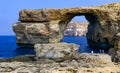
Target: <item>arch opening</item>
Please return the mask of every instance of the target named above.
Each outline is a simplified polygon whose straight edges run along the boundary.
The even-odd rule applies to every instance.
[[[67,36],[86,36],[87,31],[87,27],[89,23],[86,19],[84,15],[80,16],[74,16],[71,20],[67,25],[65,30],[64,31],[64,35]]]
[[[105,50],[109,48],[108,46],[108,42],[106,38],[104,41],[104,43],[100,38],[101,35],[99,31],[98,33],[97,30],[101,30],[100,26],[101,28],[101,26],[97,17],[98,16],[96,16],[92,14],[87,14],[83,13],[85,14],[79,14],[75,15],[71,18],[69,18],[65,25],[66,25],[64,31],[64,36],[62,40],[64,42],[71,43],[75,43],[80,45],[79,52],[95,53],[107,53],[108,51],[109,50]],[[96,39],[97,37],[97,41]],[[93,44],[94,43],[96,44]]]

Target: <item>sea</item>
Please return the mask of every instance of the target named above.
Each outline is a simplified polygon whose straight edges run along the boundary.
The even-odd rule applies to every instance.
[[[0,36],[0,58],[12,58],[18,56],[24,55],[28,55],[35,54],[34,49],[32,48],[22,48],[16,44],[16,36]],[[80,45],[79,52],[80,53],[84,52],[89,53],[94,53],[92,52],[97,53],[100,51],[96,49],[97,50],[94,50],[88,46],[86,37],[82,37],[70,36],[64,36],[62,40],[62,42],[73,43]]]

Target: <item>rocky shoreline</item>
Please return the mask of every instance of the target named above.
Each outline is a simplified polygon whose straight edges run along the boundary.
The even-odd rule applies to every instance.
[[[112,57],[107,54],[91,53],[78,53],[78,50],[80,46],[76,44],[61,43],[58,43],[54,44],[37,44],[34,46],[36,54],[34,55],[27,55],[19,56],[14,58],[4,59],[0,59],[0,73],[119,73],[120,71],[120,62],[112,62],[111,58]]]
[[[79,54],[79,56],[76,56],[77,58],[65,60],[66,61],[58,62],[51,59],[41,59],[38,61],[35,59],[31,59],[33,58],[34,58],[34,57],[30,55],[26,56],[24,56],[24,58],[20,56],[19,55],[19,59],[17,58],[18,59],[11,58],[11,62],[10,60],[6,60],[6,62],[4,61],[3,63],[0,59],[1,63],[0,61],[0,73],[119,73],[120,71],[120,63],[115,63],[110,60],[111,59],[109,55],[105,54],[94,54],[83,53]],[[23,60],[23,61],[20,60],[24,59]]]
[[[3,73],[120,73],[120,28],[119,23],[120,25],[120,18],[119,20],[120,14],[120,3],[115,3],[111,4],[94,7],[70,8],[66,9],[67,8],[61,9],[48,9],[28,10],[24,10],[20,11],[19,18],[20,22],[16,23],[13,27],[14,32],[15,31],[16,35],[17,43],[19,46],[26,47],[33,46],[36,53],[35,55],[31,56],[26,56],[18,57],[10,59],[2,59],[0,65],[0,72]],[[73,17],[78,15],[84,15],[86,19],[87,19],[89,23],[88,28],[87,35],[86,35],[89,46],[101,48],[108,49],[109,55],[107,54],[83,53],[78,53],[78,48],[79,50],[80,45],[75,44],[71,43],[64,43],[60,41],[63,37],[64,31],[67,25]]]

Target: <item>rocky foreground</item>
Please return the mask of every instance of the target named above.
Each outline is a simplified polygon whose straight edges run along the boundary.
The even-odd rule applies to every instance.
[[[116,63],[112,62],[111,57],[107,54],[101,54],[83,53],[78,53],[78,51],[79,45],[75,44],[59,43],[55,43],[57,44],[37,44],[33,47],[35,47],[36,55],[31,55],[21,56],[9,59],[0,59],[0,73],[120,73],[120,63],[118,62]]]
[[[14,59],[5,60],[4,58],[4,62],[0,62],[0,73],[120,73],[120,63],[115,63],[111,62],[110,58],[111,57],[106,54],[95,54],[81,53],[81,55],[80,53],[78,57],[77,55],[77,58],[65,60],[66,61],[58,62],[51,59],[42,59],[38,61],[32,60],[33,56],[31,57],[32,56],[27,56],[23,58],[20,57],[13,60]],[[22,61],[19,60],[23,59],[22,60]],[[6,61],[8,62],[5,62]],[[12,62],[9,62],[10,61]]]

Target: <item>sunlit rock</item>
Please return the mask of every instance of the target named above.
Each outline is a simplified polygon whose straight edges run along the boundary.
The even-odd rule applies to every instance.
[[[83,15],[85,16],[89,23],[87,35],[88,42],[91,46],[93,45],[92,43],[96,43],[96,45],[94,44],[94,46],[102,47],[100,46],[99,45],[103,43],[107,44],[111,44],[107,47],[109,47],[113,46],[112,39],[114,35],[115,37],[117,32],[118,33],[120,29],[119,28],[119,21],[120,13],[119,9],[120,4],[118,3],[115,3],[111,4],[105,5],[94,7],[89,7],[73,8],[57,9],[47,9],[31,10],[24,10],[20,11],[20,15],[19,19],[20,21],[28,24],[30,22],[34,23],[38,23],[43,24],[43,27],[47,22],[49,26],[50,25],[48,29],[47,28],[48,32],[50,27],[51,31],[54,31],[54,33],[50,32],[48,33],[53,35],[54,35],[53,39],[49,41],[58,42],[62,39],[63,33],[68,23],[74,16],[78,16]],[[60,40],[52,40],[54,39],[54,37]],[[21,31],[16,31],[17,29],[13,31],[17,32],[16,33]],[[33,28],[34,31],[37,28]],[[28,32],[30,32],[29,28],[28,30],[27,28]],[[24,35],[26,34],[24,33],[20,33]],[[38,33],[39,36],[42,33]],[[43,32],[46,31],[46,30],[43,30]],[[49,34],[47,33],[46,33],[47,36]],[[45,41],[49,42],[47,41],[49,40],[45,40]],[[41,29],[36,30],[38,31]],[[19,27],[21,26],[19,25],[18,25]],[[29,36],[29,35],[30,34],[26,35]],[[31,38],[30,42],[32,40]],[[23,43],[21,42],[20,42],[21,44]],[[38,42],[33,42],[36,43]],[[29,42],[28,44],[30,44]],[[19,38],[19,35],[18,36]]]
[[[59,26],[58,24],[51,24],[47,22],[41,23],[34,23],[30,22],[28,23],[22,22],[18,22],[20,23],[16,23],[13,27],[13,29],[16,33],[17,44],[21,46],[26,47],[32,46],[37,43],[51,43],[60,42],[60,40],[61,40],[63,36],[60,31]]]
[[[86,36],[88,24],[90,23],[84,22],[72,22],[68,23],[68,24],[65,30],[64,31],[64,35],[67,36]]]
[[[73,58],[73,54],[78,53],[79,45],[75,44],[60,43],[56,43],[52,44],[35,44],[34,49],[35,47],[36,57],[37,60],[45,58],[52,59],[56,61],[63,61],[71,58],[72,56]]]
[[[82,53],[80,54],[74,55],[74,57],[61,62],[58,62],[51,59],[48,59],[42,58],[37,61],[33,60],[25,60],[27,58],[31,59],[31,57],[33,58],[33,56],[26,56],[22,57],[24,56],[17,57],[19,58],[15,57],[18,59],[11,58],[11,61],[3,62],[1,60],[0,65],[0,72],[3,73],[90,73],[88,72],[95,73],[119,73],[120,71],[120,67],[119,69],[120,65],[118,63],[118,65],[113,63],[112,61],[111,63],[111,59],[109,55],[103,54],[92,54],[86,53]],[[23,60],[25,61],[20,61],[22,60],[25,59]]]

